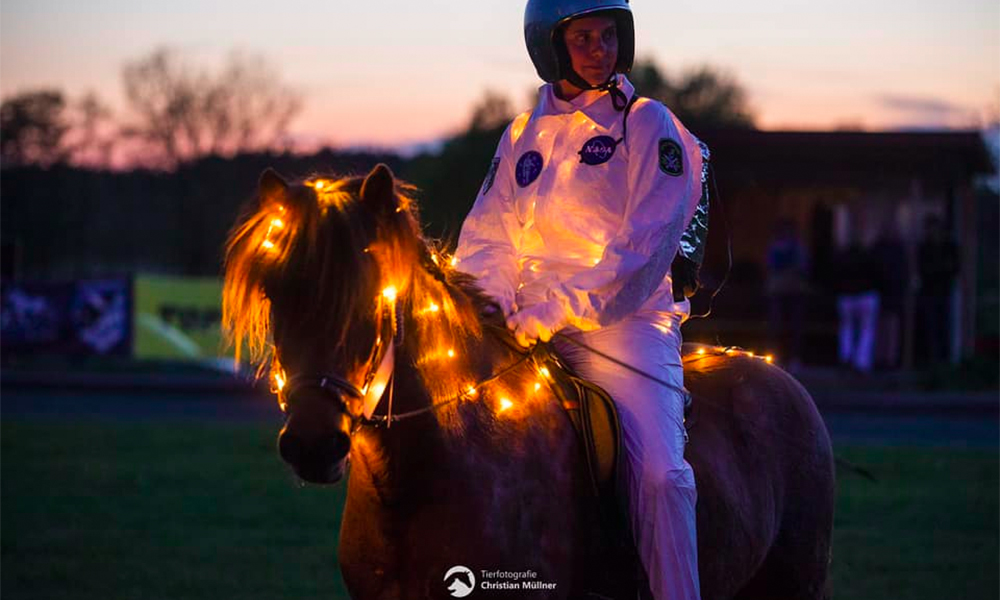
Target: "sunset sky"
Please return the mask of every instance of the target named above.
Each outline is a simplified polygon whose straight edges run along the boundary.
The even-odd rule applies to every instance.
[[[115,108],[123,107],[120,74],[122,65],[163,45],[175,48],[194,65],[215,66],[233,49],[264,55],[281,74],[283,81],[301,91],[306,106],[290,128],[298,137],[345,145],[395,146],[433,140],[465,127],[471,107],[489,89],[504,92],[522,109],[538,81],[523,45],[523,2],[506,0],[429,1],[373,0],[362,2],[291,0],[285,2],[182,0],[155,3],[120,0],[4,0],[0,17],[0,92],[3,96],[44,87],[62,88],[72,99],[91,89]],[[876,129],[976,126],[986,111],[1000,104],[1000,2],[993,0],[930,1],[868,0],[810,3],[781,0],[693,2],[689,0],[633,0],[639,56],[653,58],[670,74],[702,63],[729,70],[746,86],[759,126],[768,129],[825,129],[848,126]]]

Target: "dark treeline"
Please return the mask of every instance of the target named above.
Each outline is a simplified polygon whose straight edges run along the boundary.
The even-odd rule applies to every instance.
[[[0,180],[1,209],[0,230],[6,264],[11,266],[19,279],[63,279],[145,272],[214,277],[220,273],[223,243],[242,207],[253,199],[258,175],[270,166],[292,179],[320,173],[343,175],[362,173],[382,161],[398,172],[403,170],[404,161],[394,154],[340,153],[327,150],[311,156],[248,154],[225,159],[208,157],[182,166],[173,172],[136,171],[126,172],[97,171],[58,165],[48,168],[30,166],[5,169]]]

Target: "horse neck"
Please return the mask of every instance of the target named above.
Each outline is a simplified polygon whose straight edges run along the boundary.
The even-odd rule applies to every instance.
[[[399,493],[412,494],[415,487],[433,487],[434,483],[427,474],[447,470],[456,449],[448,444],[441,420],[445,411],[454,411],[456,403],[471,399],[458,399],[470,386],[474,386],[517,357],[485,329],[477,307],[482,300],[461,286],[437,277],[421,269],[413,274],[409,296],[398,299],[406,309],[402,316],[402,341],[396,345],[394,379],[376,411],[380,416],[389,413],[398,417],[415,413],[385,427],[362,429],[361,444],[356,445],[355,455],[365,463],[362,469],[356,469],[384,501]]]
[[[500,314],[442,331],[432,326],[435,312],[422,312],[430,301],[415,295],[405,320],[405,338],[397,353],[394,412],[427,410],[421,414],[379,430],[362,429],[363,443],[354,445],[347,506],[341,533],[341,553],[345,577],[358,572],[357,581],[369,582],[368,573],[381,569],[400,578],[392,581],[402,589],[423,588],[427,573],[443,573],[448,565],[433,563],[441,557],[432,551],[408,559],[408,570],[391,562],[403,549],[426,545],[427,540],[447,539],[463,559],[479,565],[528,565],[560,581],[569,581],[571,568],[588,546],[587,514],[572,499],[589,497],[589,482],[580,476],[579,454],[569,422],[546,386],[535,387],[537,373],[517,365],[521,357],[489,330],[490,325],[503,327]],[[460,308],[487,304],[458,286],[447,285],[447,299],[437,297],[438,313],[446,313],[445,300]],[[512,373],[481,387],[476,396],[450,403],[448,396],[461,392],[462,385],[480,383],[513,365]],[[508,394],[519,404],[508,413],[496,413],[497,399]],[[449,346],[441,345],[446,333]]]

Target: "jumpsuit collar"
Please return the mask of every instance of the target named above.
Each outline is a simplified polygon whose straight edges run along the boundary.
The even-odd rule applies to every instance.
[[[571,100],[564,100],[557,97],[554,90],[556,85],[548,82],[539,89],[539,101],[535,115],[542,116],[555,115],[571,113],[578,111],[589,112],[594,109],[603,110],[607,108],[612,108],[610,95],[607,91],[595,90],[586,90]],[[619,88],[624,94],[626,98],[631,98],[634,93],[634,88],[630,81],[622,74],[617,74]]]

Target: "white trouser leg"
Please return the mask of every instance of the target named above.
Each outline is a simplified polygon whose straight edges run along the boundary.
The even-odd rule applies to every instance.
[[[854,349],[854,332],[855,326],[853,296],[842,295],[837,298],[837,303],[839,319],[839,360],[842,365],[849,365],[853,363]]]
[[[557,346],[564,359],[582,376],[600,386],[612,396],[618,407],[623,432],[624,476],[629,502],[631,524],[639,555],[648,574],[652,593],[659,600],[697,600],[700,596],[698,573],[695,507],[697,497],[693,470],[683,456],[685,442],[683,423],[683,370],[680,360],[680,322],[665,316],[641,315],[595,331],[571,334],[585,344],[676,386],[671,389],[621,367],[571,343],[558,342]]]
[[[856,302],[856,311],[859,329],[859,334],[855,356],[855,366],[861,371],[867,373],[872,368],[875,333],[877,325],[880,300],[878,292],[870,292],[858,296]]]

